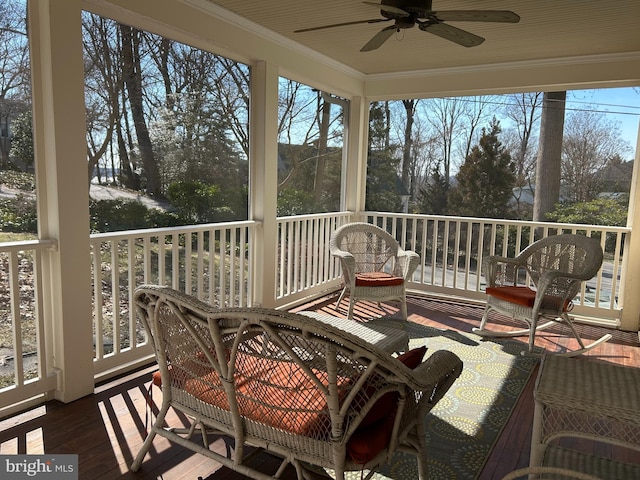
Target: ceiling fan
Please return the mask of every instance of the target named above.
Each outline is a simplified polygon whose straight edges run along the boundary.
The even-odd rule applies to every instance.
[[[297,30],[293,33],[299,33],[331,28],[345,26],[368,23],[376,23],[394,21],[392,25],[387,26],[374,35],[359,51],[365,52],[377,49],[396,32],[405,29],[412,28],[417,25],[419,29],[466,47],[473,47],[481,44],[485,39],[472,33],[447,24],[446,21],[518,23],[521,18],[512,11],[504,10],[448,10],[436,11],[432,10],[432,0],[381,0],[381,3],[363,2],[364,4],[380,9],[382,18],[346,22]]]

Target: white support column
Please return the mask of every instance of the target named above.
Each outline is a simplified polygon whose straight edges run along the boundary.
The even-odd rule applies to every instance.
[[[55,397],[65,403],[92,393],[94,388],[89,231],[89,221],[86,140],[86,124],[84,102],[84,76],[82,52],[81,0],[29,0],[29,28],[32,68],[33,115],[39,232],[40,238],[57,239],[58,250],[44,255],[43,294],[44,302],[43,309],[47,324],[46,335],[51,365],[58,371],[59,379]]]
[[[278,119],[278,91],[279,71],[277,67],[263,62],[259,62],[251,68],[251,118],[250,127],[251,149],[249,190],[250,194],[249,205],[249,219],[263,222],[263,228],[258,230],[257,236],[252,243],[254,249],[253,304],[268,307],[275,307],[277,260],[277,221],[278,149],[277,131]]]
[[[640,285],[640,165],[640,126],[639,124],[638,137],[630,192],[627,225],[633,229],[638,226],[635,232],[631,233],[625,242],[624,259],[627,274],[621,279],[621,299],[623,308],[620,329],[628,331],[640,331],[640,295],[638,291],[638,285]]]
[[[343,166],[342,209],[360,214],[364,210],[365,204],[367,164],[368,132],[369,104],[363,96],[352,97],[350,102],[347,143],[348,153],[345,166]]]

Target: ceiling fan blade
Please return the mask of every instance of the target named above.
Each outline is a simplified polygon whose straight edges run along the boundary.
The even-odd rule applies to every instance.
[[[359,50],[362,52],[371,51],[378,48],[387,40],[392,36],[396,29],[395,25],[386,27],[380,31],[369,40],[370,41]]]
[[[433,23],[425,22],[419,24],[419,29],[440,37],[447,40],[454,42],[465,47],[473,47],[481,44],[485,39],[469,32],[443,23]]]
[[[294,33],[300,33],[331,28],[345,26],[361,24],[370,23],[374,23],[385,22],[393,19],[385,18],[376,18],[378,19],[373,19],[356,21],[327,25],[296,30],[295,29]]]
[[[384,5],[373,2],[365,1],[361,2],[367,5],[372,6],[383,11],[397,15],[405,17],[410,15],[410,13],[400,8],[388,5]]]
[[[511,11],[501,10],[452,10],[448,11],[438,11],[430,12],[430,15],[434,16],[439,20],[446,21],[488,22],[513,23],[518,23],[520,19],[520,16]],[[430,16],[428,15],[423,18],[427,18]]]

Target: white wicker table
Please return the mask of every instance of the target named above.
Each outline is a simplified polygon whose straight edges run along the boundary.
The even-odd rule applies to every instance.
[[[546,355],[542,361],[534,392],[535,406],[530,465],[567,468],[607,479],[617,479],[640,478],[640,462],[632,464],[616,462],[598,457],[589,453],[560,447],[554,440],[564,437],[584,438],[629,448],[640,452],[640,369],[592,361],[580,358],[571,358]]]
[[[400,329],[384,325],[379,322],[367,322],[365,323],[338,317],[332,316],[310,311],[303,311],[298,313],[324,322],[348,333],[353,334],[365,340],[388,353],[400,352],[408,350],[409,338],[407,332]]]

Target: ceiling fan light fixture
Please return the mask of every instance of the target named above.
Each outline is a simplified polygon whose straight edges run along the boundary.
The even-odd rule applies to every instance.
[[[465,47],[472,47],[477,46],[484,42],[484,38],[462,29],[450,25],[444,22],[453,21],[503,23],[518,23],[520,19],[519,15],[511,11],[503,10],[461,10],[435,11],[431,9],[432,0],[381,0],[381,3],[366,1],[361,3],[378,8],[383,18],[354,21],[297,30],[293,33],[298,33],[343,26],[394,21],[393,25],[387,26],[374,35],[359,51],[364,52],[371,51],[380,47],[396,32],[397,39],[401,30],[412,28],[417,25],[420,30],[431,34]]]

